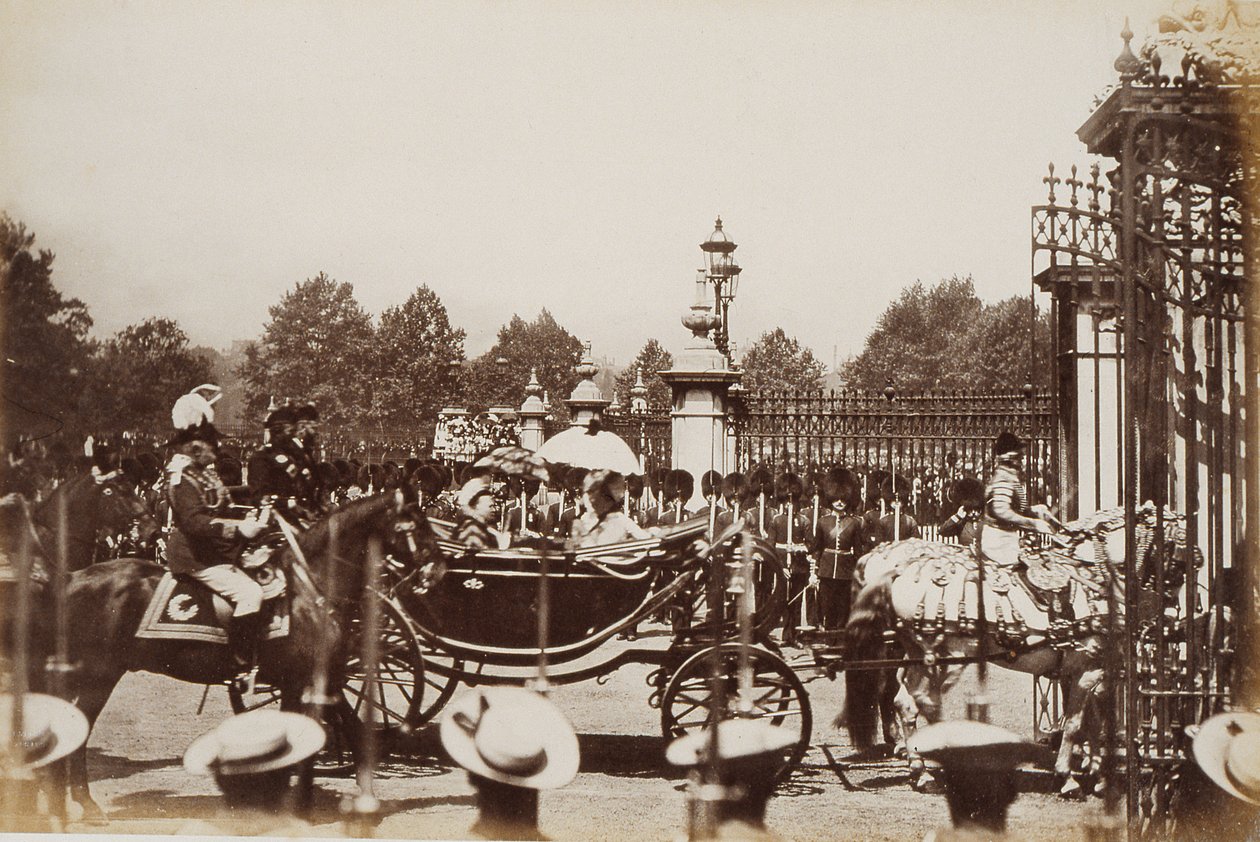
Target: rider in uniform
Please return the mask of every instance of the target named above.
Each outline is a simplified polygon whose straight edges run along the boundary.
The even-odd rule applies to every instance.
[[[1013,568],[1019,565],[1019,536],[1027,530],[1049,535],[1053,530],[1045,518],[1050,512],[1042,505],[1029,511],[1025,493],[1025,482],[1022,473],[1025,443],[1011,432],[1003,431],[995,442],[994,453],[996,468],[986,489],[982,531],[980,538],[980,548],[985,558],[1003,567]]]
[[[248,541],[261,533],[262,527],[255,519],[239,520],[227,517],[228,496],[213,469],[217,454],[218,434],[210,421],[203,419],[198,425],[178,430],[170,443],[177,451],[167,466],[167,495],[175,527],[167,546],[167,563],[172,572],[184,575],[204,584],[231,604],[233,612],[228,625],[229,652],[237,674],[236,681],[247,687],[252,674],[254,649],[259,631],[263,593],[257,582],[236,565]]]
[[[296,410],[292,406],[284,405],[270,412],[265,422],[268,438],[263,447],[252,455],[248,464],[248,481],[251,497],[255,502],[262,503],[266,497],[275,497],[280,513],[303,520],[311,520],[314,513],[306,509],[302,501],[309,497],[313,486],[313,466],[307,464],[307,457],[296,438],[297,426]]]
[[[820,496],[830,511],[819,518],[815,541],[818,563],[819,590],[818,599],[821,626],[828,631],[845,628],[850,610],[852,581],[857,558],[863,548],[862,518],[859,514],[861,499],[861,487],[855,475],[843,468],[833,468],[822,477],[820,484]]]

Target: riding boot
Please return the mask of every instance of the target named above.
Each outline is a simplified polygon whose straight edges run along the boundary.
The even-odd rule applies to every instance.
[[[242,616],[235,616],[230,619],[228,629],[228,638],[229,652],[235,674],[233,684],[242,693],[252,692],[258,640],[263,616],[262,611]]]

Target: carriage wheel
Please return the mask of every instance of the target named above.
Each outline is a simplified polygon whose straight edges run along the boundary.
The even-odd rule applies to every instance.
[[[752,581],[746,584],[753,592],[752,628],[754,639],[764,639],[782,619],[783,604],[787,596],[788,582],[782,567],[772,548],[760,539],[755,539]],[[709,609],[707,590],[709,584],[707,572],[701,572],[695,580],[696,584],[684,591],[691,626],[705,623]],[[740,552],[739,544],[736,540],[717,549],[714,558],[724,565],[733,554]],[[727,622],[733,622],[738,615],[734,596],[727,593],[723,610]]]
[[[726,703],[722,719],[739,717],[739,643],[724,643],[719,646],[700,650],[684,661],[669,679],[662,696],[662,730],[666,739],[673,739],[704,727],[708,723],[714,653],[720,658],[720,670],[725,689]],[[802,758],[809,746],[812,727],[812,711],[806,690],[791,668],[778,656],[760,647],[750,647],[749,660],[752,676],[752,708],[743,716],[770,722],[777,727],[792,729],[796,736],[794,745],[779,775],[781,780]]]
[[[366,674],[360,658],[359,619],[352,620],[347,645],[348,656],[344,669],[343,695],[363,726],[375,728],[378,742],[378,758],[387,757],[397,739],[412,732],[424,722],[422,702],[426,686],[424,659],[420,645],[402,609],[390,598],[380,600],[380,623],[381,633],[377,684],[374,694],[366,693]],[[341,773],[354,767],[354,746],[348,729],[333,715],[328,724],[328,740],[316,763],[317,770],[326,774]],[[247,699],[241,697],[234,688],[228,688],[232,709],[237,713],[279,703],[279,692],[269,685],[259,683],[253,696]]]
[[[450,700],[460,683],[459,673],[464,669],[464,661],[429,645],[424,639],[418,637],[425,666],[423,674],[423,693],[413,726],[417,726],[432,721]]]

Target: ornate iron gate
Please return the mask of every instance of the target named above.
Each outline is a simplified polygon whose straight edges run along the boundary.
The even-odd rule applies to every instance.
[[[639,457],[648,475],[653,477],[658,469],[671,467],[672,425],[670,410],[666,408],[648,408],[644,412],[610,408],[604,411],[603,418],[606,428],[620,436]]]
[[[1112,629],[1120,658],[1110,664],[1108,685],[1118,691],[1108,763],[1123,762],[1124,790],[1131,838],[1165,832],[1177,768],[1188,754],[1186,727],[1217,711],[1233,697],[1236,637],[1228,620],[1249,617],[1254,610],[1254,536],[1243,532],[1256,503],[1254,483],[1245,483],[1244,441],[1255,441],[1255,416],[1243,412],[1255,404],[1255,344],[1244,355],[1244,280],[1255,265],[1243,240],[1249,218],[1243,190],[1244,177],[1255,175],[1254,157],[1245,165],[1236,118],[1254,98],[1247,87],[1233,84],[1180,37],[1163,37],[1163,46],[1176,45],[1187,55],[1175,80],[1160,75],[1162,47],[1153,43],[1138,58],[1130,51],[1128,31],[1117,67],[1122,81],[1078,132],[1090,152],[1114,159],[1105,190],[1095,165],[1088,181],[1048,175],[1049,202],[1033,209],[1033,251],[1038,283],[1055,294],[1057,383],[1064,408],[1060,432],[1067,476],[1092,475],[1098,487],[1078,489],[1082,501],[1100,497],[1104,462],[1115,462],[1115,493],[1126,508],[1125,623]],[[1170,507],[1186,516],[1186,550],[1168,552],[1161,516],[1154,545],[1153,582],[1175,572],[1194,584],[1179,598],[1142,590],[1136,571],[1135,520],[1144,501]],[[1114,369],[1115,395],[1099,399],[1109,369]],[[1160,600],[1154,616],[1139,617],[1139,605]],[[1118,808],[1119,787],[1108,786],[1109,807]],[[1077,470],[1092,459],[1094,472]],[[1054,190],[1066,188],[1066,206]],[[1120,451],[1107,454],[1104,440]]]

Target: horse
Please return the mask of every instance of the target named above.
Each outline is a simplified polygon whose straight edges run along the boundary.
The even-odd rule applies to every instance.
[[[50,495],[35,507],[32,516],[44,557],[50,561],[57,558],[58,511],[64,504],[65,516],[68,571],[80,570],[100,560],[98,535],[114,536],[134,528],[137,541],[143,546],[151,545],[159,531],[159,524],[131,483],[117,471],[102,475],[95,471],[77,476],[57,486]]]
[[[331,713],[356,745],[360,721],[340,692],[346,631],[366,586],[364,571],[369,540],[380,540],[383,552],[402,560],[413,560],[422,552],[433,558],[439,553],[426,519],[400,489],[348,503],[295,538],[301,558],[287,546],[277,551],[274,562],[286,574],[289,605],[289,635],[260,642],[258,650],[259,679],[279,689],[283,710],[298,710],[302,704],[302,693],[326,664],[328,694],[334,701]],[[199,684],[227,683],[236,672],[225,645],[190,640],[137,638],[136,633],[165,568],[153,562],[137,559],[119,559],[96,563],[70,575],[66,594],[70,627],[70,659],[77,667],[71,678],[71,697],[92,726],[125,673],[144,670]],[[89,791],[85,746],[69,758],[70,798],[81,806],[85,821],[103,821],[104,815]],[[48,618],[50,611],[37,612],[36,617]]]
[[[1102,689],[1104,644],[1112,603],[1123,606],[1124,509],[1115,507],[1066,525],[1051,547],[1024,551],[1025,571],[1012,571],[987,562],[984,566],[987,632],[981,641],[977,631],[977,563],[973,548],[912,539],[880,546],[860,561],[855,583],[858,590],[847,628],[848,657],[855,661],[885,657],[883,630],[891,627],[908,660],[898,673],[902,688],[896,699],[905,730],[911,730],[920,714],[930,722],[940,721],[942,697],[960,679],[965,663],[936,663],[941,658],[975,659],[1000,657],[1002,667],[1037,675],[1057,675],[1065,688],[1063,734],[1055,764],[1064,797],[1079,793],[1079,785],[1072,777],[1072,757],[1082,747],[1085,716]],[[1137,512],[1138,580],[1154,606],[1157,589],[1170,594],[1182,587],[1182,565],[1167,565],[1162,582],[1152,581],[1157,512],[1149,502]],[[869,671],[847,671],[846,718],[852,740],[860,748],[869,745],[873,736],[877,691]],[[1167,552],[1178,552],[1186,546],[1185,517],[1165,508],[1163,516]],[[924,770],[921,758],[909,756],[913,782],[917,785]],[[1124,622],[1137,623],[1148,617],[1124,617]]]

